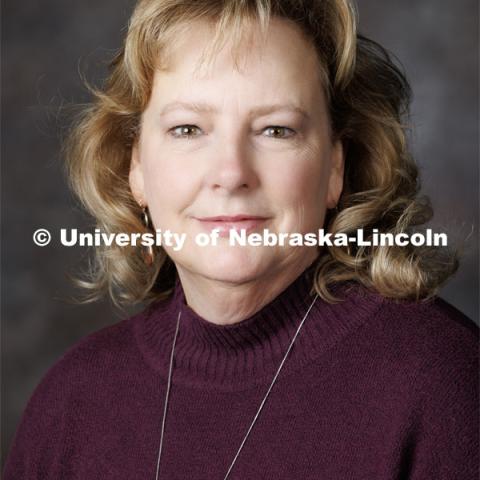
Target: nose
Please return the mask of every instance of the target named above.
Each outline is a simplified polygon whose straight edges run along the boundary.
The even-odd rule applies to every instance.
[[[257,186],[259,181],[254,162],[253,153],[248,145],[248,140],[244,138],[241,134],[225,136],[217,142],[210,169],[207,178],[208,186],[212,189],[220,193],[230,193],[242,191],[247,191],[253,189]]]

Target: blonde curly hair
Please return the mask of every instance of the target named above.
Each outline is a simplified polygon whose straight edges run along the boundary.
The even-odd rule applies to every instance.
[[[141,116],[149,100],[154,72],[167,54],[169,41],[177,35],[184,35],[192,21],[205,20],[215,25],[216,33],[212,43],[212,54],[222,46],[227,37],[239,47],[246,22],[256,21],[264,33],[272,16],[287,19],[298,25],[315,46],[322,66],[322,76],[334,136],[341,140],[346,150],[344,188],[336,210],[327,212],[325,227],[329,232],[353,234],[363,227],[367,240],[375,228],[382,233],[410,233],[433,217],[428,198],[419,195],[418,170],[409,153],[406,140],[410,87],[388,53],[376,43],[357,33],[355,9],[347,0],[139,0],[132,15],[124,45],[111,63],[111,70],[104,88],[93,90],[94,100],[82,113],[71,132],[66,147],[67,170],[71,186],[85,208],[96,219],[97,227],[108,233],[147,232],[141,221],[141,209],[132,196],[129,184],[129,173],[132,147],[138,138]],[[430,298],[458,267],[458,255],[446,248],[385,246],[360,247],[355,249],[333,246],[325,249],[318,261],[314,287],[321,297],[330,303],[336,300],[328,289],[332,283],[353,280],[390,298]],[[85,279],[79,283],[88,290],[84,301],[96,300],[108,292],[116,305],[161,299],[170,293],[175,277],[174,265],[161,247],[155,247],[154,264],[146,266],[139,246],[120,247],[114,245],[99,247]]]

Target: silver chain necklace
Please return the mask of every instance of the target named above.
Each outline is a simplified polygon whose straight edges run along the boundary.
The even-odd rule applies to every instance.
[[[278,368],[270,385],[249,427],[231,464],[223,480],[227,480],[227,479],[246,441],[261,411],[274,384],[299,333],[318,296],[318,293],[312,302],[305,315],[300,323]],[[156,480],[158,480],[164,433],[166,416],[171,383],[171,379],[173,367],[174,352],[181,314],[181,309],[177,318],[176,328],[170,358],[170,362],[167,387],[164,408],[161,430],[161,435],[157,463],[156,476]]]

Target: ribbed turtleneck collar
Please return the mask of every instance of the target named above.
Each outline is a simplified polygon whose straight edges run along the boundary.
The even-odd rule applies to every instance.
[[[173,383],[202,388],[215,388],[228,391],[246,389],[271,379],[289,346],[291,340],[314,298],[313,283],[315,264],[308,268],[280,294],[252,316],[237,323],[229,325],[218,325],[203,319],[186,304],[184,292],[178,277],[172,295],[168,300],[152,304],[149,308],[135,319],[134,326],[136,339],[145,359],[163,378],[167,378],[171,351],[178,315],[181,311],[180,323],[174,355]],[[330,304],[318,297],[306,319],[283,368],[282,375],[286,375],[318,357],[327,349],[334,346],[337,341],[372,316],[383,300],[379,295],[371,293],[355,284],[335,284],[332,289],[335,295],[345,299],[340,303]]]

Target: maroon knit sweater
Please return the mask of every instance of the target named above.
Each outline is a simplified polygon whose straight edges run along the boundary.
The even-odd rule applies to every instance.
[[[311,266],[273,301],[250,318],[230,326],[220,326],[204,320],[187,307],[179,281],[171,300],[156,304],[140,314],[88,336],[67,352],[51,369],[34,392],[19,427],[5,467],[4,480],[38,479],[147,480],[155,477],[170,353],[179,309],[183,310],[178,334],[159,479],[216,480],[223,479],[297,327],[313,298],[309,296],[312,270]],[[344,302],[332,305],[318,299],[297,339],[259,417],[232,470],[228,480],[320,480],[478,480],[478,329],[473,322],[439,298],[427,303],[394,303],[350,283],[336,286],[335,293],[346,297]]]

